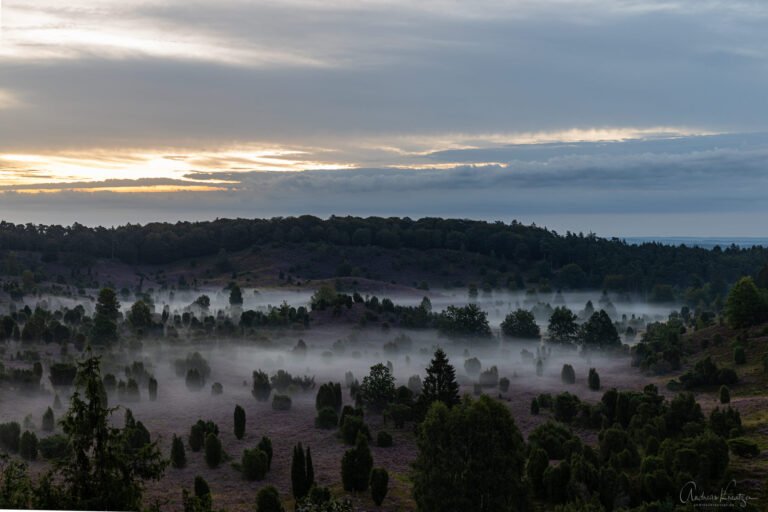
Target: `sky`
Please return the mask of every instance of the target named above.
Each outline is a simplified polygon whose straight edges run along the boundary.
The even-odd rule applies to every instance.
[[[20,223],[111,225],[140,222],[299,215],[441,216],[536,223],[560,231],[592,232],[607,236],[766,236],[768,169],[768,3],[754,0],[387,0],[208,0],[0,0],[0,219]]]

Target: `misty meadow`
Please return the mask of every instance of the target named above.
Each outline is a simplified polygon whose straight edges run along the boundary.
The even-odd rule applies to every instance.
[[[0,5],[0,510],[79,510],[161,512],[632,512],[768,511],[768,50],[768,1],[744,0],[1,0]]]
[[[760,510],[765,480],[765,385],[768,375],[767,250],[760,247],[704,249],[648,243],[639,245],[522,225],[433,219],[330,218],[305,217],[94,228],[3,224],[0,412],[3,506],[13,508],[306,511],[383,510],[683,510],[691,505],[680,490],[690,482],[715,491],[734,480],[750,508]]]

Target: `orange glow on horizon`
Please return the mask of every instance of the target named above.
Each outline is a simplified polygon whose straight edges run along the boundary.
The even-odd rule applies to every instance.
[[[123,193],[161,193],[184,192],[203,192],[226,191],[230,189],[221,187],[202,185],[148,185],[144,186],[105,187],[77,188],[59,188],[15,189],[2,191],[2,193],[31,194],[29,195],[46,194],[51,194],[65,192],[96,193],[102,192]]]

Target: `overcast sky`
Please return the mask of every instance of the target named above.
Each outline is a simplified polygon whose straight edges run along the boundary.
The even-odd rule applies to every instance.
[[[527,0],[361,0],[201,1],[188,0],[4,0],[0,48],[0,218],[16,222],[111,224],[165,220],[310,214],[444,216],[532,222],[558,229],[621,236],[766,236],[768,202],[768,3],[759,1]]]

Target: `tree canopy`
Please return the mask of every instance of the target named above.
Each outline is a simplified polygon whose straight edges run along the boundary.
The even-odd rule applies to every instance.
[[[442,402],[434,402],[419,430],[418,441],[418,453],[414,468],[414,495],[419,511],[463,512],[469,510],[485,512],[525,510],[526,498],[526,486],[524,478],[525,452],[523,438],[506,406],[484,395],[477,400],[466,398],[458,405],[450,409]]]

